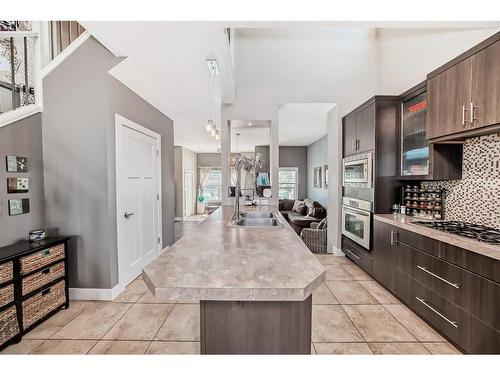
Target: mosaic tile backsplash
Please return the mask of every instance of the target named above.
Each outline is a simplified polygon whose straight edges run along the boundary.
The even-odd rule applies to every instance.
[[[500,133],[468,139],[464,145],[462,180],[454,181],[429,181],[421,183],[423,187],[432,188],[446,188],[445,211],[445,219],[464,221],[488,226],[500,229]]]

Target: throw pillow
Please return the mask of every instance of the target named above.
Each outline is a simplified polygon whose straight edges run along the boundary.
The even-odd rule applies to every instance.
[[[305,199],[304,202],[307,207],[307,216],[308,216],[312,217],[312,215],[314,207],[314,201],[313,201],[309,199]]]
[[[303,205],[303,202],[299,200],[295,200],[293,204],[292,211],[298,212],[298,208],[302,205]]]
[[[303,205],[300,205],[298,209],[296,211],[299,215],[304,216],[306,216],[307,212],[307,206],[305,204],[301,204]]]

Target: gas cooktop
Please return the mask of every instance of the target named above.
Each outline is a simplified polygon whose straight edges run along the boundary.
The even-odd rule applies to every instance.
[[[457,221],[416,221],[412,223],[430,228],[466,237],[490,244],[500,245],[500,230],[482,225],[468,223]]]

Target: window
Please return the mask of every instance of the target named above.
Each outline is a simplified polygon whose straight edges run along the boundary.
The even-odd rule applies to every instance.
[[[203,188],[203,194],[207,202],[220,202],[222,198],[222,186],[221,169],[213,169],[210,173],[210,175],[207,182]]]
[[[294,167],[290,167],[288,168],[280,168],[279,171],[279,195],[278,193],[280,199],[298,199],[298,168]]]

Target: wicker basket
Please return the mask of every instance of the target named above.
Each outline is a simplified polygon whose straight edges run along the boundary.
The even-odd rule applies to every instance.
[[[17,318],[16,309],[15,305],[1,312],[0,313],[0,345],[4,344],[7,341],[15,336],[19,333],[19,326]]]
[[[20,258],[21,266],[21,274],[24,275],[36,270],[40,269],[58,260],[64,259],[65,255],[64,248],[64,244],[60,244],[47,249],[42,250],[30,255]]]
[[[22,283],[22,294],[23,296],[65,275],[65,271],[64,262],[60,262],[55,265],[46,268],[40,271],[23,278]]]
[[[0,308],[14,301],[14,285],[12,284],[7,285],[7,286],[0,288]]]
[[[11,262],[7,262],[2,264],[0,264],[0,284],[11,281],[13,278],[13,265],[12,260]]]
[[[23,328],[26,329],[66,302],[65,289],[65,281],[60,281],[54,285],[22,302],[23,316]]]

